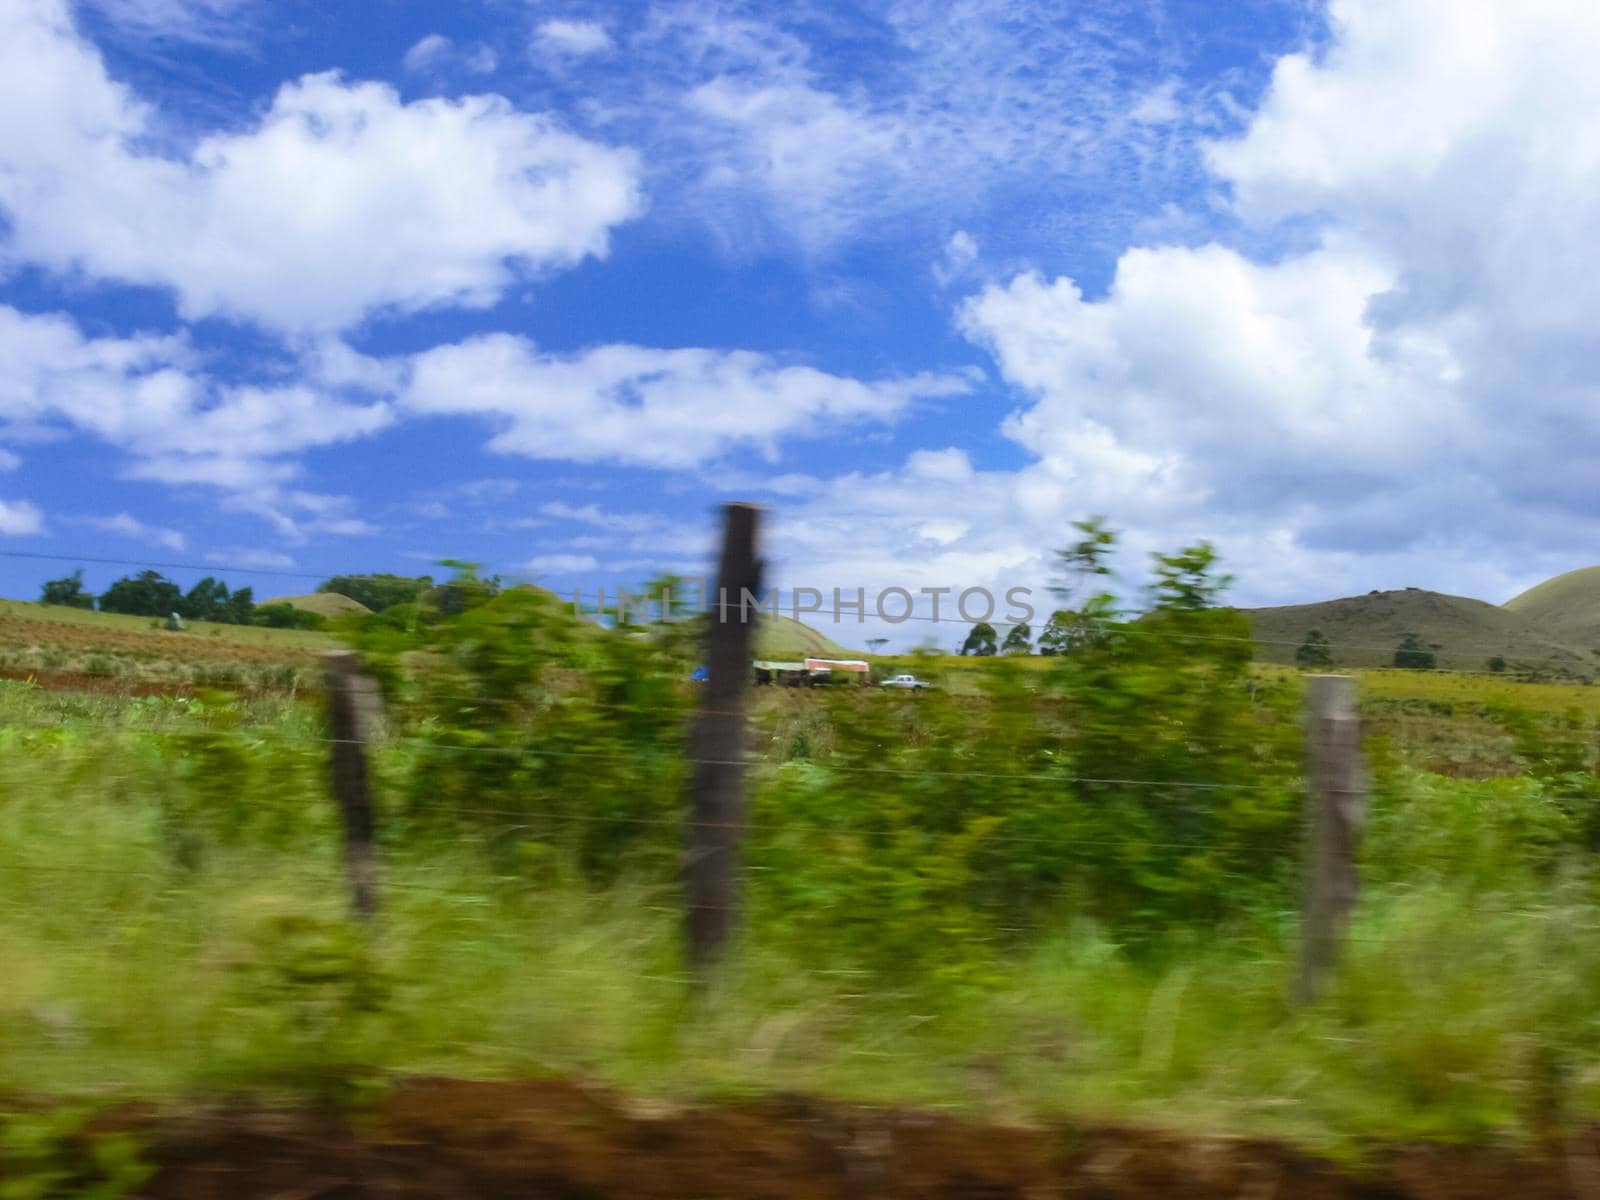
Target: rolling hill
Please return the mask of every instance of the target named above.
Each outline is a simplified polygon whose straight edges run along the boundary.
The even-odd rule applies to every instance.
[[[1600,566],[1589,566],[1553,577],[1506,602],[1504,609],[1527,621],[1548,635],[1591,652],[1600,647]]]
[[[860,657],[805,623],[781,614],[775,617],[764,614],[755,633],[756,652],[760,657],[774,659],[789,659],[809,657],[850,658]]]
[[[1395,591],[1380,591],[1318,603],[1242,610],[1250,619],[1259,644],[1258,657],[1265,661],[1293,663],[1295,651],[1310,630],[1319,629],[1329,639],[1336,667],[1366,667],[1391,665],[1394,651],[1406,634],[1415,633],[1436,651],[1438,668],[1483,671],[1491,657],[1503,657],[1511,670],[1570,677],[1590,677],[1600,668],[1600,660],[1518,611],[1474,599],[1411,588]]]
[[[258,602],[263,605],[272,604],[287,604],[297,609],[314,613],[330,619],[352,612],[366,613],[371,611],[358,601],[337,592],[279,596]]]

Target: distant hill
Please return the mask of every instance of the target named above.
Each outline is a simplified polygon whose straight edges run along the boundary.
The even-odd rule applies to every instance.
[[[330,619],[351,612],[367,613],[372,611],[359,602],[342,594],[332,592],[280,596],[260,601],[259,604],[287,604],[296,609],[314,613]]]
[[[793,618],[781,615],[763,614],[756,632],[756,652],[758,656],[771,659],[788,659],[810,657],[854,658],[860,655],[848,650],[815,629]]]
[[[1506,602],[1504,609],[1522,618],[1548,635],[1587,651],[1600,648],[1600,565],[1570,571],[1541,583]]]
[[[1296,649],[1311,629],[1318,629],[1330,640],[1335,666],[1364,667],[1391,665],[1395,649],[1407,633],[1415,633],[1435,650],[1438,668],[1483,671],[1490,657],[1502,656],[1512,672],[1538,671],[1552,675],[1590,677],[1600,665],[1600,661],[1563,639],[1551,636],[1522,613],[1474,599],[1415,589],[1371,593],[1318,603],[1242,610],[1250,618],[1261,660],[1292,664]]]

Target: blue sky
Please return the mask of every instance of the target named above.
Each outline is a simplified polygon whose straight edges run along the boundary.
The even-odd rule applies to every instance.
[[[1147,551],[1206,536],[1219,543],[1245,602],[1287,602],[1414,583],[1498,600],[1550,573],[1595,561],[1597,201],[1591,71],[1600,24],[1586,6],[1542,0],[1513,12],[1489,0],[1180,2],[558,3],[524,0],[339,5],[243,0],[11,0],[0,14],[0,532],[0,551],[215,565],[262,595],[303,589],[296,572],[419,570],[449,555],[569,591],[706,567],[715,504],[734,497],[768,504],[771,574],[783,586],[1040,586],[1073,518],[1100,511],[1127,532],[1131,573]],[[27,597],[63,563],[3,557],[0,591]],[[88,563],[97,589],[124,568]]]

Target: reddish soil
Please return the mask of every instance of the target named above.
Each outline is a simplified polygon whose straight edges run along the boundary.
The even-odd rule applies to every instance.
[[[351,1123],[336,1116],[244,1109],[162,1118],[127,1112],[99,1123],[140,1129],[160,1170],[138,1193],[153,1200],[348,1200],[391,1197],[490,1200],[667,1200],[843,1200],[856,1197],[979,1198],[1284,1198],[1388,1200],[1536,1200],[1600,1197],[1600,1141],[1595,1130],[1536,1159],[1487,1150],[1425,1146],[1389,1150],[1359,1175],[1269,1141],[1196,1138],[1119,1126],[996,1127],[965,1123],[950,1117],[787,1099],[679,1110],[628,1102],[612,1094],[561,1081],[506,1084],[423,1080],[399,1086],[374,1111]]]

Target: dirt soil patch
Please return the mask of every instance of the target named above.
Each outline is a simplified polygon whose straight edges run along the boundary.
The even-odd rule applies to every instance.
[[[1600,1197],[1600,1139],[1594,1129],[1531,1158],[1485,1149],[1436,1146],[1396,1147],[1376,1157],[1369,1170],[1357,1173],[1270,1141],[1195,1137],[1122,1126],[1061,1125],[1036,1128],[985,1126],[946,1116],[785,1098],[679,1110],[560,1080],[514,1083],[420,1080],[404,1083],[357,1121],[324,1114],[243,1108],[161,1117],[130,1110],[105,1115],[96,1126],[138,1129],[160,1169],[138,1194],[162,1200],[323,1200],[390,1197],[489,1200],[668,1200],[830,1200],[861,1197],[974,1198],[1251,1198],[1492,1200]]]

